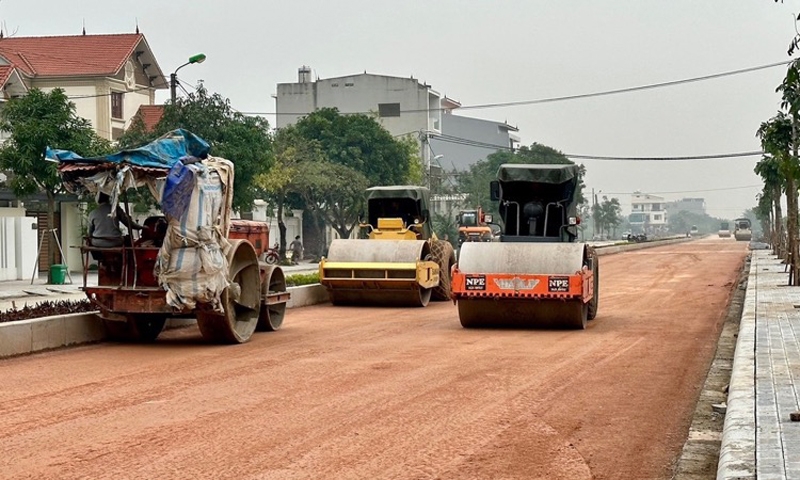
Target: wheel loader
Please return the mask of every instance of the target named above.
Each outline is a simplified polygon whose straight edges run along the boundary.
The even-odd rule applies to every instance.
[[[327,255],[319,264],[320,283],[327,287],[333,305],[376,305],[425,307],[431,299],[444,302],[450,298],[450,271],[455,262],[455,254],[450,243],[437,238],[430,223],[428,188],[416,186],[381,186],[367,189],[367,218],[360,225],[365,239],[336,239],[331,244]]]
[[[572,164],[504,164],[499,167],[496,180],[490,182],[490,196],[493,201],[499,201],[499,213],[502,224],[498,242],[464,242],[452,278],[452,297],[458,308],[459,318],[463,327],[533,327],[583,329],[597,315],[599,266],[595,250],[586,243],[577,242],[579,218],[577,214],[576,197],[579,178],[579,167]]]
[[[83,263],[83,290],[98,309],[110,337],[118,340],[150,342],[158,338],[168,317],[195,317],[202,337],[216,343],[244,343],[256,330],[275,331],[282,325],[289,294],[282,269],[257,260],[268,247],[268,225],[261,222],[232,220],[230,216],[234,185],[234,165],[230,161],[208,155],[210,147],[204,140],[184,130],[176,130],[145,146],[98,158],[82,158],[71,152],[48,150],[48,157],[59,162],[58,170],[65,188],[74,193],[107,193],[115,204],[124,204],[127,215],[128,207],[124,191],[146,185],[166,214],[152,216],[145,220],[140,236],[121,238],[117,247],[96,246],[96,237],[87,237],[81,248]],[[98,286],[87,286],[87,273],[93,263],[98,267]]]
[[[477,209],[465,210],[461,210],[457,216],[456,221],[458,225],[458,245],[468,242],[488,242],[493,240],[493,233],[487,221],[491,222],[491,215],[487,216],[480,207]]]

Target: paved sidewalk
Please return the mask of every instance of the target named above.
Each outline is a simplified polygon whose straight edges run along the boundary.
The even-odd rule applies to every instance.
[[[718,479],[800,479],[800,422],[791,422],[790,413],[800,411],[800,287],[787,287],[788,275],[783,264],[767,251],[753,251],[745,302],[734,361],[718,469]]]
[[[14,307],[21,308],[27,305],[31,306],[44,301],[69,300],[80,300],[86,297],[81,289],[83,285],[82,272],[70,272],[73,284],[69,284],[69,277],[65,278],[65,284],[61,285],[47,284],[47,274],[43,273],[33,280],[33,285],[30,277],[24,280],[0,281],[0,311],[4,311]],[[318,263],[301,262],[299,265],[281,266],[286,275],[302,273],[313,273],[318,271]],[[97,285],[97,272],[89,272],[87,276],[87,285],[92,286]]]

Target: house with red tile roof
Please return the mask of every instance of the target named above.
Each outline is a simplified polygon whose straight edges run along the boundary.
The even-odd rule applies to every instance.
[[[0,109],[5,101],[23,95],[33,87],[46,91],[61,87],[76,107],[76,114],[90,121],[99,136],[115,141],[130,124],[142,106],[148,114],[147,121],[154,117],[155,91],[168,88],[168,84],[144,35],[137,33],[127,34],[23,37],[19,36],[4,37],[0,33]],[[0,279],[20,279],[29,274],[38,253],[40,271],[48,268],[47,249],[54,248],[45,227],[42,199],[35,195],[20,202],[9,189],[0,188],[0,228],[0,246],[14,249],[12,253],[0,251]],[[81,269],[80,251],[69,247],[81,244],[81,229],[83,214],[76,199],[64,198],[58,202],[55,223],[65,258],[60,260],[72,270]],[[30,217],[38,217],[38,238],[14,243],[15,233],[31,234]],[[36,252],[38,244],[43,244],[42,252]],[[10,262],[2,262],[3,258],[11,258]],[[43,236],[48,242],[41,242]]]
[[[0,100],[23,94],[30,88],[38,88],[45,91],[61,87],[74,104],[78,115],[89,120],[99,135],[112,141],[120,136],[140,107],[154,105],[156,90],[168,88],[168,84],[144,35],[140,33],[124,34],[24,37],[15,36],[0,38],[0,86],[3,92]]]

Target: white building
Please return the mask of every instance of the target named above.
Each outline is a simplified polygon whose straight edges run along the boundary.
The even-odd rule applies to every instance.
[[[632,232],[642,232],[651,233],[662,232],[666,230],[667,222],[667,213],[666,206],[667,202],[664,197],[644,193],[637,191],[632,194],[631,201],[631,213],[629,217]]]
[[[432,156],[427,144],[428,137],[441,134],[442,96],[430,86],[412,77],[405,78],[363,73],[325,79],[312,79],[311,67],[303,66],[298,69],[298,81],[294,83],[282,83],[277,85],[276,102],[276,127],[281,128],[295,123],[303,117],[320,108],[337,108],[342,114],[351,113],[376,114],[382,124],[393,136],[413,135],[420,142],[420,157],[424,165],[430,165]]]
[[[77,115],[88,120],[100,137],[115,141],[130,124],[132,118],[142,105],[154,105],[156,90],[168,88],[163,74],[144,36],[138,32],[131,34],[57,36],[33,37],[0,37],[0,107],[11,98],[23,95],[33,87],[47,92],[60,87],[75,105]],[[81,267],[80,252],[70,247],[81,243],[82,214],[75,203],[58,202],[55,223],[66,258],[62,260],[72,271]],[[41,237],[49,238],[45,231],[43,195],[24,199],[25,217],[38,217],[39,239],[33,242],[16,242],[17,248],[26,248],[26,256],[34,257]],[[0,188],[0,211],[0,217],[10,218],[11,211],[24,206],[9,190]],[[6,266],[6,276],[16,275],[20,278],[32,274],[19,267]],[[39,270],[46,269],[47,248],[55,242],[50,242],[40,255]],[[18,237],[7,226],[4,240]]]

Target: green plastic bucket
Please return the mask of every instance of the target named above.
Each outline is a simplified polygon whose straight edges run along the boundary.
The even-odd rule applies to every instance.
[[[67,266],[63,264],[54,264],[50,266],[50,270],[51,284],[60,285],[64,285],[67,270]]]

